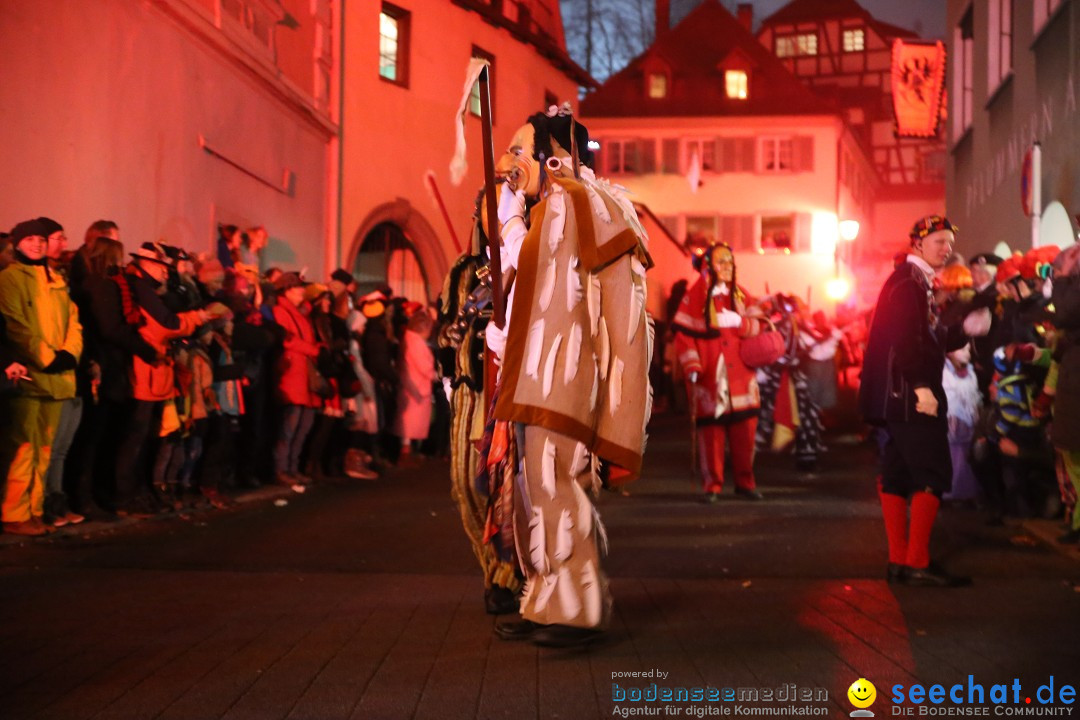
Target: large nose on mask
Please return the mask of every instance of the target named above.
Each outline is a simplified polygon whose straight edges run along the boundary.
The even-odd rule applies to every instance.
[[[495,166],[495,175],[504,177],[509,176],[515,167],[514,156],[508,153],[501,155],[498,159]]]

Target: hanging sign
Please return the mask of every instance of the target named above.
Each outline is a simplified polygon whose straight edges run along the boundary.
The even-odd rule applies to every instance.
[[[941,41],[931,43],[895,40],[893,44],[891,76],[893,105],[896,122],[896,136],[903,138],[927,138],[936,136],[942,112],[946,65],[946,49]]]

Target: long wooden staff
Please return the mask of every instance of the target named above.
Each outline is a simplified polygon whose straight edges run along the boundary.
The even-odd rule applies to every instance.
[[[699,478],[699,463],[697,439],[696,393],[697,387],[696,382],[692,381],[690,385],[690,393],[689,408],[691,424],[691,479],[697,486]]]
[[[485,198],[487,209],[487,233],[490,258],[489,262],[493,310],[492,322],[501,330],[505,324],[505,299],[503,293],[502,274],[500,250],[501,241],[498,223],[498,206],[496,192],[492,117],[489,86],[490,67],[485,67],[478,77],[479,87],[484,165]]]

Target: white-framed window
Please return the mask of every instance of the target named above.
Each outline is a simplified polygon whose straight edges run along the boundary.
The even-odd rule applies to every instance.
[[[407,87],[408,83],[408,58],[410,19],[410,13],[389,3],[383,2],[379,18],[379,76],[384,80]]]
[[[1055,11],[1061,6],[1063,0],[1033,0],[1033,34],[1037,34],[1041,31]]]
[[[718,239],[717,224],[718,217],[715,215],[708,215],[700,216],[688,215],[686,218],[686,227],[687,237],[691,244],[698,245],[708,245],[714,243]]]
[[[638,172],[639,168],[638,157],[638,143],[634,140],[607,140],[604,144],[605,162],[608,174],[630,174]]]
[[[218,26],[224,30],[231,30],[234,35],[239,37],[255,51],[272,60],[275,52],[275,38],[276,18],[272,17],[263,3],[253,0],[218,0],[216,15]]]
[[[716,149],[716,142],[712,139],[690,139],[685,141],[685,167],[690,168],[695,152],[700,163],[700,167],[703,172],[711,172],[717,170],[715,153]]]
[[[661,72],[654,72],[649,74],[648,79],[648,97],[654,99],[661,99],[667,96],[667,76]]]
[[[851,29],[844,29],[842,37],[842,47],[844,52],[857,52],[865,50],[865,31],[861,28],[853,28]]]
[[[970,5],[953,31],[954,38],[953,51],[953,91],[952,95],[953,141],[958,140],[973,122],[973,68],[974,38],[973,7]]]
[[[775,215],[764,215],[760,216],[759,250],[763,253],[789,254],[796,249],[795,235],[796,229],[795,214],[777,214]]]
[[[778,36],[775,41],[775,53],[777,57],[786,57],[812,55],[818,55],[818,38],[816,33],[798,33],[800,34]]]
[[[1012,56],[1013,0],[989,0],[989,14],[987,48],[988,52],[988,87],[991,94],[1012,71]]]
[[[744,100],[748,98],[748,77],[746,71],[742,70],[725,70],[725,93],[728,98]]]
[[[789,137],[762,137],[760,141],[760,172],[789,172],[793,170],[793,139]]]

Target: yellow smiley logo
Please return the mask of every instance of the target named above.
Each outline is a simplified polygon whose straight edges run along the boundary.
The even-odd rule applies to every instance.
[[[871,706],[876,698],[876,688],[872,683],[864,678],[860,678],[849,687],[847,694],[849,700],[854,707],[862,709]]]

